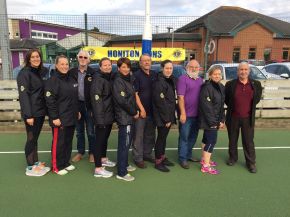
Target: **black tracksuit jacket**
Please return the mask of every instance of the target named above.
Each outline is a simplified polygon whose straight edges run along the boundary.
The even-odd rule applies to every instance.
[[[118,125],[129,125],[133,124],[134,120],[134,117],[137,113],[137,107],[135,95],[135,91],[133,85],[134,80],[133,75],[131,75],[125,76],[118,72],[115,77],[113,83],[113,97],[114,103],[115,119]]]
[[[198,114],[199,124],[201,129],[209,129],[212,127],[218,127],[220,123],[225,121],[224,103],[225,99],[225,89],[223,84],[219,83],[215,83],[211,81],[207,81],[202,85],[199,98],[199,116]]]
[[[17,77],[17,83],[19,95],[19,99],[21,110],[22,118],[25,120],[30,118],[41,117],[46,115],[46,107],[44,95],[44,89],[45,81],[47,77],[48,70],[46,68],[38,69],[31,67],[24,67],[19,73]]]
[[[167,78],[161,73],[159,73],[156,81],[154,82],[153,87],[153,114],[154,120],[157,126],[160,127],[164,127],[169,121],[172,124],[176,123],[176,110],[177,106],[176,101],[177,101],[176,94],[176,82],[174,77],[172,76],[168,78]]]
[[[54,127],[51,120],[60,119],[62,126],[75,126],[77,121],[79,108],[78,101],[78,84],[74,77],[68,74],[63,74],[57,71],[46,83],[45,88],[45,94],[46,104],[48,109],[48,113],[50,121],[50,126]]]
[[[91,109],[90,94],[91,85],[93,77],[96,72],[94,69],[88,66],[87,68],[86,75],[84,81],[84,94],[86,107],[87,109]],[[78,74],[79,68],[77,67],[70,69],[68,73],[71,77],[72,75],[77,82],[78,80]]]
[[[107,74],[100,71],[97,71],[93,77],[93,79],[90,90],[90,98],[94,120],[95,125],[99,126],[103,126],[113,124],[114,120],[114,108],[112,90],[112,74]]]

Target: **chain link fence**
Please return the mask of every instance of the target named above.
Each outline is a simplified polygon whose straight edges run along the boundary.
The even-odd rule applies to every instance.
[[[178,64],[185,64],[190,59],[197,59],[203,67],[207,68],[214,63],[230,63],[239,62],[243,60],[249,60],[253,64],[262,66],[268,63],[275,62],[290,61],[290,35],[282,34],[290,32],[290,17],[286,17],[277,19],[277,25],[269,24],[263,18],[257,18],[253,23],[249,16],[249,23],[246,18],[231,29],[236,35],[224,35],[217,32],[218,27],[221,28],[225,27],[229,22],[223,23],[216,20],[210,25],[200,17],[194,16],[152,16],[151,19],[153,38],[153,47],[181,48],[185,50],[185,57],[184,61],[175,62]],[[38,47],[42,52],[45,63],[53,63],[57,55],[63,54],[69,57],[71,65],[75,65],[77,52],[84,46],[108,47],[141,47],[141,43],[145,20],[145,16],[105,15],[85,15],[8,15],[9,38],[9,42],[11,53],[11,65],[14,70],[8,78],[15,79],[15,75],[23,63],[27,51],[32,48]],[[226,21],[231,21],[238,18],[235,16],[222,17]],[[2,31],[2,26],[0,26],[0,31]]]

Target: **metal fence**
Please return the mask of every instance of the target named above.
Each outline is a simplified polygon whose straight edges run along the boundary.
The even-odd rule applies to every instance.
[[[85,15],[8,15],[9,39],[11,54],[11,62],[12,68],[16,68],[23,63],[27,50],[37,46],[41,49],[45,62],[49,63],[53,63],[56,56],[60,54],[64,54],[68,56],[73,66],[76,60],[76,55],[79,49],[87,45],[101,47],[105,46],[132,47],[140,47],[141,40],[144,27],[145,16],[95,15]],[[206,32],[196,26],[196,29],[179,31],[179,29],[200,18],[196,16],[152,16],[151,19],[153,38],[153,47],[176,47],[185,49],[186,57],[184,61],[194,58],[198,60],[202,66],[207,67],[213,63],[222,61],[225,62],[238,62],[244,59],[253,59],[258,60],[263,64],[273,61],[290,61],[290,38],[281,40],[268,29],[268,33],[277,39],[277,43],[272,41],[268,38],[250,38],[254,35],[259,35],[263,29],[267,29],[267,25],[262,25],[260,30],[248,28],[248,32],[253,31],[248,38],[246,31],[239,42],[235,42],[230,45],[222,35],[217,35]],[[210,40],[214,41],[215,50],[211,53],[205,48],[209,46],[209,50],[211,49]],[[278,18],[287,24],[288,21],[290,27],[290,17]],[[234,18],[229,16],[225,19],[231,20]],[[215,30],[216,21],[211,28]],[[13,78],[13,73],[6,77]],[[268,27],[275,29],[275,26]],[[2,75],[8,72],[1,72]],[[0,26],[0,31],[2,31],[2,26]],[[183,62],[178,62],[178,64],[183,64]],[[245,47],[241,46],[246,43]]]

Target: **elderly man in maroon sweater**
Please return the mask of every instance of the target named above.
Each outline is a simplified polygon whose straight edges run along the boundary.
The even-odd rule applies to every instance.
[[[241,132],[243,148],[246,161],[246,165],[248,169],[251,173],[257,173],[256,164],[256,158],[254,142],[254,132],[255,118],[256,106],[259,102],[261,98],[262,90],[261,84],[259,81],[253,80],[249,78],[250,72],[250,67],[247,62],[243,62],[239,64],[237,72],[238,78],[230,81],[226,83],[225,89],[226,95],[225,102],[227,106],[226,124],[227,126],[229,141],[229,158],[227,164],[232,167],[238,160],[238,148],[237,150],[240,128]]]

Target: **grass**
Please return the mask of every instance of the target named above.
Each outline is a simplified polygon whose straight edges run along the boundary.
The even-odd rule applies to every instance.
[[[131,183],[122,182],[114,177],[109,179],[93,178],[92,173],[94,166],[88,163],[87,158],[76,164],[77,170],[65,176],[61,177],[51,173],[43,177],[26,177],[24,173],[25,162],[24,154],[0,154],[1,175],[0,180],[0,217],[75,217],[84,217],[88,216],[105,217],[191,217],[195,216],[200,217],[206,216],[237,217],[241,216],[258,217],[285,217],[290,216],[290,186],[289,159],[290,149],[257,149],[257,156],[258,174],[251,174],[245,169],[243,151],[239,150],[240,160],[234,167],[228,167],[225,163],[227,156],[227,150],[215,150],[214,158],[219,164],[218,168],[222,173],[216,177],[200,173],[199,163],[191,163],[189,170],[185,170],[176,164],[167,175],[154,169],[152,164],[147,164],[148,168],[144,170],[139,169],[132,173],[137,179]],[[290,146],[290,135],[288,130],[257,130],[255,141],[257,147],[267,147]],[[11,134],[1,134],[0,152],[9,151],[22,151],[25,138],[25,133]],[[39,150],[50,150],[51,137],[50,133],[42,133],[39,142]],[[177,147],[177,131],[171,131],[168,140],[168,147]],[[226,131],[222,131],[219,135],[219,141],[217,147],[227,147]],[[167,152],[168,157],[177,163],[177,150],[171,150]],[[116,145],[116,132],[113,132],[110,141],[110,149],[114,149]],[[50,158],[50,153],[39,153],[40,159],[49,162]],[[108,152],[110,159],[116,160],[116,152]],[[200,156],[200,150],[194,150],[195,155]],[[112,171],[116,172],[115,167]]]

